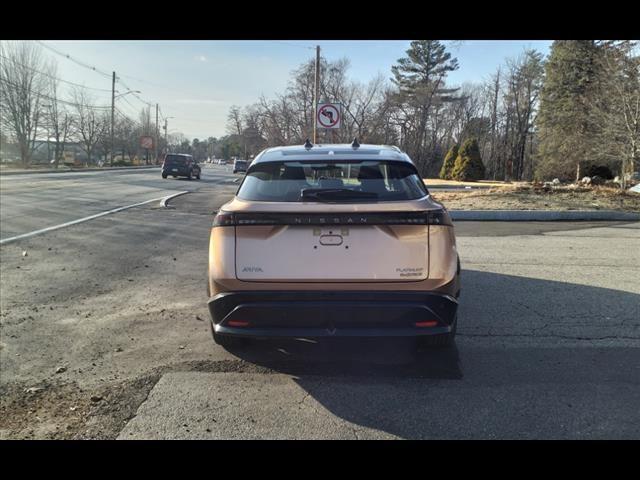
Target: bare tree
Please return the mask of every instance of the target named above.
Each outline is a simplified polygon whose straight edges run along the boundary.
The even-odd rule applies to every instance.
[[[504,97],[508,128],[506,132],[506,141],[509,147],[507,154],[507,167],[505,173],[505,180],[513,178],[522,179],[526,169],[529,177],[533,171],[533,166],[525,164],[526,147],[531,135],[535,110],[542,84],[543,70],[542,55],[534,50],[528,50],[516,59],[507,59],[506,91]]]
[[[63,157],[67,141],[73,134],[73,129],[74,123],[73,118],[59,98],[57,73],[55,65],[51,65],[46,72],[48,75],[48,104],[46,107],[46,118],[49,135],[49,139],[53,138],[55,143],[54,152],[54,164],[56,169],[58,168],[60,161]]]
[[[5,128],[15,137],[20,149],[21,160],[23,167],[28,167],[35,148],[36,137],[42,111],[43,95],[46,90],[46,77],[42,72],[46,67],[41,50],[35,43],[26,41],[16,42],[1,41],[0,46],[0,116],[3,130]]]
[[[87,162],[90,164],[97,145],[103,136],[107,133],[109,123],[104,110],[98,111],[95,105],[92,105],[93,99],[83,88],[75,88],[72,93],[76,117],[77,131],[82,148],[87,155]]]
[[[604,77],[605,87],[602,95],[596,100],[595,104],[600,130],[600,141],[596,142],[596,155],[619,164],[620,168],[621,187],[626,189],[626,176],[638,168],[640,161],[640,54],[637,42],[626,41],[616,42],[605,43],[601,60]]]
[[[242,117],[242,112],[239,106],[234,105],[230,109],[228,116],[227,129],[228,133],[232,134],[241,135],[243,130]]]

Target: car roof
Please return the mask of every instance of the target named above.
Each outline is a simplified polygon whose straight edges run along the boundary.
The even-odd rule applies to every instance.
[[[173,153],[169,153],[165,155],[168,156],[179,156],[188,157],[192,157],[192,155],[191,154]]]
[[[361,144],[358,148],[353,148],[351,144],[327,144],[325,145],[315,145],[306,149],[304,145],[286,146],[269,148],[263,151],[254,158],[253,164],[276,161],[318,160],[325,161],[354,160],[362,159],[371,160],[386,160],[399,161],[413,163],[408,155],[395,146],[368,144]]]

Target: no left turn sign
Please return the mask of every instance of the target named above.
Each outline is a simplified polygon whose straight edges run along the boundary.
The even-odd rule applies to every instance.
[[[319,128],[333,129],[340,128],[341,124],[341,104],[323,103],[325,104],[318,104],[317,115],[317,122]]]

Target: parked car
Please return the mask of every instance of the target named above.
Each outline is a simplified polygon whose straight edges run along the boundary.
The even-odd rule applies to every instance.
[[[201,168],[191,155],[183,154],[166,154],[162,167],[162,178],[166,179],[170,175],[174,177],[186,177],[190,180],[195,177],[198,181],[201,177]]]
[[[248,163],[246,160],[235,160],[233,166],[233,173],[247,172]]]
[[[431,197],[411,159],[396,147],[356,144],[349,145],[295,146],[271,148],[260,153],[251,164],[234,198],[222,206],[215,217],[210,236],[208,286],[212,333],[215,343],[228,346],[250,337],[406,336],[417,338],[420,343],[433,346],[452,344],[456,332],[458,299],[460,292],[460,267],[452,221],[445,207]]]

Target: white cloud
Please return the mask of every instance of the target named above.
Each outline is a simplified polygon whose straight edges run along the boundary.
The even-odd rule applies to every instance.
[[[208,61],[207,57],[203,55],[200,55],[195,58],[201,62],[208,62]]]

